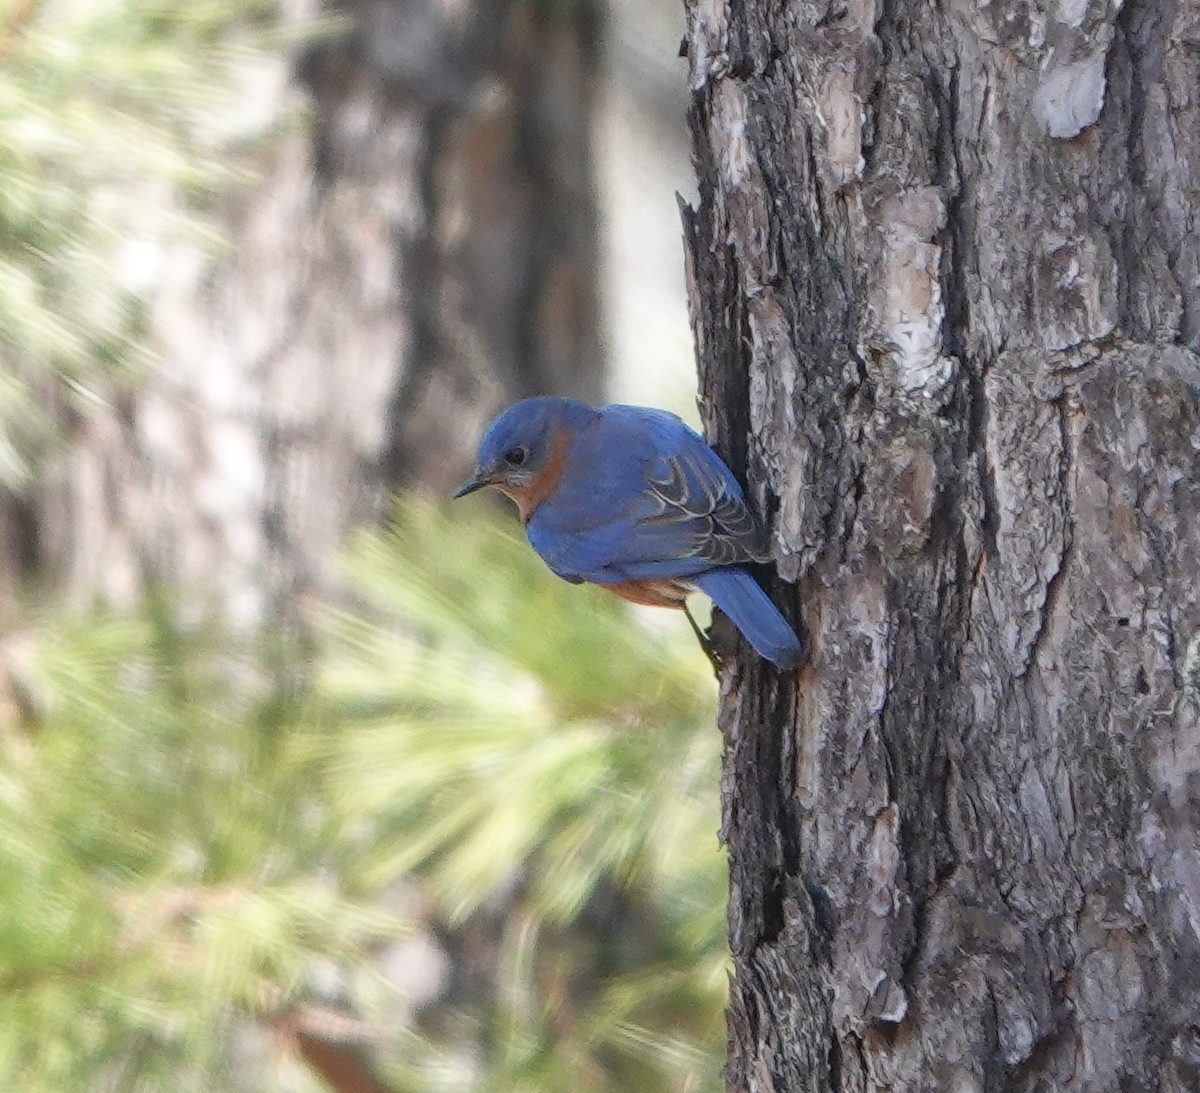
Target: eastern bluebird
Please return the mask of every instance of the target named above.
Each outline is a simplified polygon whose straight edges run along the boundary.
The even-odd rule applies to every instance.
[[[516,503],[531,545],[556,575],[572,583],[594,582],[635,603],[684,608],[686,595],[697,588],[709,595],[761,655],[779,667],[792,668],[803,652],[797,635],[743,565],[768,560],[764,534],[731,471],[699,435],[672,413],[620,404],[594,409],[574,399],[538,396],[511,405],[492,422],[480,445],[474,475],[454,493],[455,498],[494,485]]]

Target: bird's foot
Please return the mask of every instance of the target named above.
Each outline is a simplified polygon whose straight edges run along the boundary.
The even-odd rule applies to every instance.
[[[686,603],[683,603],[683,610],[693,631],[715,674],[719,677],[722,671],[723,665],[722,657],[709,637],[700,627],[695,620]]]

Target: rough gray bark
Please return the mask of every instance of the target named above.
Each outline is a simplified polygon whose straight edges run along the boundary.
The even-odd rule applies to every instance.
[[[124,599],[149,582],[202,590],[214,606],[250,621],[292,613],[305,589],[329,589],[335,550],[349,525],[376,517],[390,487],[416,482],[445,491],[466,466],[481,425],[501,404],[539,390],[597,397],[603,378],[594,277],[597,224],[588,140],[598,77],[598,8],[591,0],[484,0],[452,4],[431,0],[350,0],[338,9],[353,29],[318,42],[247,92],[248,111],[307,116],[261,151],[256,182],[224,202],[220,217],[231,251],[214,263],[169,256],[152,319],[162,365],[132,394],[76,423],[59,457],[49,461],[25,521],[0,512],[0,529],[26,548],[35,569],[50,569],[81,594]]]
[[[1200,856],[1196,833],[1200,762],[1200,13],[1194,4],[945,0],[831,3],[688,0],[691,119],[702,197],[684,218],[703,401],[712,434],[773,520],[778,599],[802,619],[813,651],[800,672],[781,677],[747,655],[723,673],[725,839],[731,855],[730,935],[736,967],[729,1019],[728,1089],[758,1093],[809,1090],[1184,1090],[1200,1088]]]

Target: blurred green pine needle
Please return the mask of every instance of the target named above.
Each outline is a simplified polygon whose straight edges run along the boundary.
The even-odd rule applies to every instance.
[[[269,667],[281,656],[213,632],[183,632],[160,615],[41,621],[22,683],[29,712],[6,707],[0,662],[0,1086],[32,1092],[272,1090],[312,1093],[316,1081],[260,1043],[258,1065],[234,1073],[232,1042],[257,1020],[268,1024],[311,998],[314,969],[334,969],[363,1023],[393,1018],[371,1042],[397,1092],[430,1093],[702,1093],[718,1089],[726,982],[724,861],[716,841],[720,738],[712,726],[715,691],[706,662],[680,619],[649,626],[610,595],[558,582],[506,522],[405,501],[388,533],[361,536],[346,566],[361,607],[334,614],[318,648],[314,695],[281,692]],[[214,244],[202,205],[243,175],[238,150],[262,140],[265,118],[247,120],[246,91],[282,34],[267,2],[104,0],[82,4],[0,0],[0,487],[28,482],[65,406],[79,412],[109,397],[146,365],[144,296],[164,247]],[[491,979],[431,1015],[420,1035],[396,1024],[376,951],[416,927],[383,908],[386,889],[401,878],[420,882],[452,949],[490,967]]]
[[[251,1065],[234,1065],[234,1043],[313,1001],[314,984],[332,973],[380,1069],[397,1093],[715,1093],[719,1085],[727,963],[724,940],[725,864],[716,841],[720,738],[711,723],[715,686],[687,627],[650,629],[607,594],[558,582],[504,521],[408,500],[389,531],[360,536],[346,566],[362,608],[334,613],[313,654],[318,669],[311,694],[282,689],[269,666],[287,658],[215,630],[180,630],[165,609],[145,616],[42,620],[32,638],[0,640],[0,1071],[5,1087],[39,1093],[108,1090],[316,1093],[315,1079],[262,1032]],[[412,1028],[376,960],[381,948],[432,926],[454,956],[459,984]],[[400,917],[389,894],[399,884],[421,895]],[[21,702],[4,681],[20,675]]]
[[[226,1090],[229,1043],[239,1015],[269,1020],[307,997],[312,967],[322,962],[371,973],[370,955],[379,944],[406,934],[410,926],[370,901],[348,899],[329,866],[332,828],[309,790],[315,779],[287,755],[300,712],[278,697],[255,653],[210,634],[183,635],[158,620],[102,617],[83,622],[47,621],[22,673],[33,719],[0,718],[0,1067],[4,1088],[43,1093],[100,1090]]]
[[[57,407],[85,410],[90,402],[106,399],[146,364],[142,309],[147,291],[160,279],[165,249],[181,243],[212,245],[201,204],[240,176],[236,150],[260,139],[268,121],[245,109],[256,76],[271,63],[267,48],[279,34],[266,0],[165,4],[158,0],[90,0],[85,4],[25,0],[0,0],[0,485],[17,488],[32,475],[37,455],[52,438]]]
[[[398,507],[390,532],[361,535],[349,553],[346,568],[353,590],[382,617],[343,612],[332,618],[319,691],[332,706],[331,729],[311,745],[354,849],[347,866],[366,888],[414,871],[423,879],[449,925],[511,907],[498,961],[496,1012],[506,1024],[476,1084],[415,1083],[413,1090],[697,1090],[717,1088],[726,984],[724,929],[726,867],[717,843],[720,738],[713,726],[715,690],[708,664],[682,619],[663,613],[674,629],[650,628],[610,594],[555,579],[506,519],[474,518],[410,498]],[[605,902],[620,909],[606,920]]]

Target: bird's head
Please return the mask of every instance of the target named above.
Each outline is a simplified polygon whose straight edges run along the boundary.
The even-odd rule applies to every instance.
[[[561,476],[567,446],[574,431],[587,422],[596,412],[577,400],[553,397],[535,397],[516,403],[505,410],[491,423],[480,444],[473,474],[453,494],[457,498],[488,486],[496,486],[515,500],[525,516],[532,507],[529,503],[535,495],[545,496]]]

